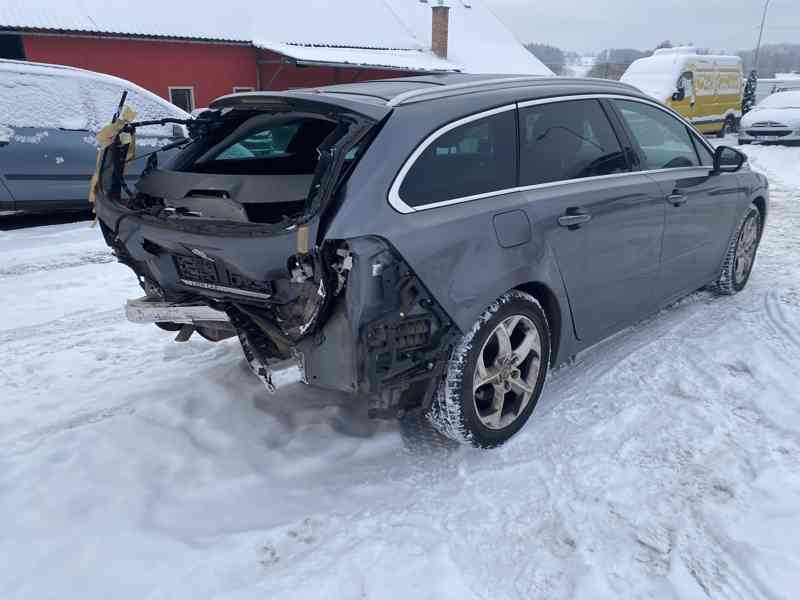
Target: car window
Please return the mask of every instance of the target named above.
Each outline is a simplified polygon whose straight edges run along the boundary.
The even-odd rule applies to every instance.
[[[300,122],[274,125],[250,134],[222,151],[212,160],[238,160],[250,158],[263,158],[283,156],[288,155],[288,146],[297,133],[300,126]]]
[[[516,121],[513,109],[501,113],[467,123],[444,133],[423,151],[406,175],[400,188],[399,195],[405,203],[411,206],[419,206],[516,187]]]
[[[638,145],[642,169],[653,170],[699,166],[699,160],[686,125],[659,108],[638,102],[619,100],[614,100],[621,114]]]
[[[620,144],[599,102],[595,100],[580,100],[538,105],[520,109],[520,185],[527,185],[605,175],[627,171],[628,166]]]
[[[692,133],[691,138],[694,143],[695,147],[700,158],[700,163],[704,166],[713,166],[714,160],[712,152],[708,149],[707,145],[700,140],[697,135],[693,134]]]

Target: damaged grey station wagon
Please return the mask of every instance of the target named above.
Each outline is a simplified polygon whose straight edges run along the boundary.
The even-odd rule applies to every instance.
[[[480,447],[494,447],[508,440],[528,420],[541,394],[549,368],[704,285],[727,295],[745,287],[767,215],[767,180],[748,169],[744,156],[732,148],[714,148],[683,118],[626,85],[600,80],[452,74],[395,79],[275,93],[257,92],[223,97],[188,125],[190,136],[163,166],[154,153],[134,187],[124,177],[130,135],[140,123],[127,123],[103,154],[95,207],[104,237],[120,261],[134,270],[146,295],[126,306],[130,320],[155,323],[185,339],[194,333],[214,341],[237,335],[251,368],[269,390],[297,382],[362,396],[376,419],[422,413],[445,436]]]

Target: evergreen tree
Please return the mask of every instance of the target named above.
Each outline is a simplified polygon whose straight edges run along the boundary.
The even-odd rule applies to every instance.
[[[757,71],[751,70],[744,89],[742,105],[742,113],[743,115],[750,111],[754,106],[756,102],[756,92],[758,76]]]

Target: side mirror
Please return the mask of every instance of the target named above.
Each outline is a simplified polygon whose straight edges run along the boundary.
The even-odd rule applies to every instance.
[[[735,173],[741,169],[747,159],[746,155],[736,149],[726,146],[720,146],[716,148],[714,156],[714,173]]]
[[[685,89],[681,86],[672,96],[672,100],[677,102],[685,99],[686,95]]]

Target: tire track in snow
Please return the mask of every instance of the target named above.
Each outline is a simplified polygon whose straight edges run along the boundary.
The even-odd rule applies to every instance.
[[[83,266],[90,264],[104,264],[113,262],[116,260],[113,254],[109,251],[100,251],[94,251],[84,252],[77,255],[63,255],[46,262],[27,263],[23,263],[4,268],[0,268],[0,279],[4,279],[45,271],[51,271]]]

